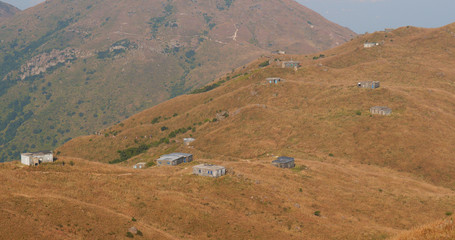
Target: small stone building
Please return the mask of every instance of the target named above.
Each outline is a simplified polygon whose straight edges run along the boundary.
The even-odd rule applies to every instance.
[[[277,84],[282,81],[283,81],[283,79],[275,77],[271,78],[266,78],[266,82],[270,84]]]
[[[282,64],[282,68],[292,68],[296,69],[300,67],[300,62],[296,61],[283,61]]]
[[[46,163],[53,162],[53,153],[50,151],[43,151],[43,152],[23,153],[21,153],[21,163],[25,165],[32,166],[37,166],[42,163]]]
[[[193,160],[193,156],[192,154],[184,153],[173,153],[169,154],[163,155],[158,159],[156,160],[158,165],[162,165],[175,166],[180,164],[183,163],[191,162]]]
[[[375,42],[368,42],[364,43],[364,48],[369,48],[374,47],[379,45],[379,43]]]
[[[193,174],[201,176],[205,176],[212,177],[216,178],[222,176],[226,174],[226,170],[225,167],[205,163],[203,164],[197,165],[193,167]]]
[[[380,82],[378,81],[367,81],[363,82],[358,82],[357,86],[361,88],[367,88],[372,89],[379,88],[380,86]]]
[[[146,163],[145,162],[141,162],[136,164],[132,167],[135,169],[142,169],[146,168]]]
[[[283,156],[279,157],[277,158],[279,159],[272,161],[272,165],[273,165],[277,167],[284,168],[291,168],[295,167],[295,165],[294,158],[290,157]]]
[[[384,115],[386,116],[391,115],[392,111],[393,110],[388,107],[382,106],[375,106],[370,108],[370,112],[371,114]]]
[[[186,146],[190,145],[191,143],[195,141],[195,139],[193,138],[183,138],[183,141]]]

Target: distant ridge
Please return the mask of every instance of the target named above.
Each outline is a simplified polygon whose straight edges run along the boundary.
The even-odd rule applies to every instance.
[[[0,1],[0,22],[13,16],[18,12],[20,11],[19,9],[14,6],[4,2]]]

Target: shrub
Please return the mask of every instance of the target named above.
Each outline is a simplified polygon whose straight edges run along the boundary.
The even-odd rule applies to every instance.
[[[161,128],[161,132],[162,131],[168,130],[168,127],[164,126],[162,126]]]
[[[360,116],[362,114],[360,110],[358,110],[357,112],[356,110],[356,115]]]
[[[137,230],[137,235],[139,236],[143,236],[143,233],[139,230]]]
[[[69,162],[70,166],[74,166],[76,164],[72,161]]]
[[[316,211],[315,210],[314,215],[320,217],[321,216],[321,212],[320,211]]]
[[[453,213],[449,211],[444,214],[447,216],[451,216]]]
[[[265,67],[269,65],[269,61],[268,60],[259,64],[259,67]]]
[[[334,157],[334,154],[330,153],[329,154],[330,157]]]
[[[138,221],[133,217],[132,216],[132,221],[134,222]]]
[[[134,238],[134,236],[131,232],[127,232],[126,235],[126,237],[130,238]]]
[[[143,144],[138,147],[134,147],[123,150],[119,150],[118,152],[120,156],[119,158],[108,162],[110,163],[108,164],[114,164],[122,162],[127,160],[132,157],[136,156],[146,151],[150,148],[150,145]]]

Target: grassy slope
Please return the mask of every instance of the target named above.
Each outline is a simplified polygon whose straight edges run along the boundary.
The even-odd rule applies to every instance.
[[[283,49],[298,53],[314,52],[341,44],[351,38],[352,32],[328,21],[312,11],[292,1],[267,1],[237,0],[227,9],[224,1],[130,1],[124,0],[114,3],[104,0],[84,1],[49,1],[22,12],[0,26],[0,34],[4,41],[0,45],[0,79],[10,72],[11,86],[1,85],[2,90],[8,89],[4,95],[0,92],[0,111],[4,113],[0,119],[9,125],[0,129],[0,160],[17,159],[20,152],[54,148],[73,137],[91,133],[168,99],[186,92],[211,80],[272,50]],[[41,77],[24,81],[15,81],[18,68],[33,56],[54,49],[64,49],[68,47],[81,50],[83,54],[78,59],[45,74]],[[116,41],[129,39],[132,45],[126,52],[102,59],[97,58],[97,52],[108,50]],[[13,101],[30,96],[30,101],[19,111],[8,107]],[[20,114],[11,120],[5,116],[15,111]],[[189,51],[195,51],[194,57],[186,57]],[[314,24],[313,28],[308,24],[300,24],[307,21]],[[238,28],[237,39],[232,38]],[[31,111],[32,117],[25,115]]]
[[[437,30],[400,29],[388,34],[388,39],[394,40],[374,49],[363,49],[360,44],[368,38],[379,38],[381,33],[362,37],[334,50],[324,53],[327,57],[314,61],[311,56],[293,56],[303,62],[303,68],[297,72],[272,66],[259,70],[255,69],[260,60],[240,72],[241,76],[216,89],[206,93],[179,97],[138,114],[117,125],[103,131],[103,135],[81,137],[58,149],[62,154],[107,162],[117,157],[117,151],[143,143],[150,143],[168,135],[170,131],[185,127],[196,127],[196,132],[188,132],[175,138],[176,143],[151,150],[148,154],[155,156],[169,148],[179,147],[182,137],[191,135],[198,139],[193,146],[205,153],[205,157],[221,155],[232,158],[259,158],[268,154],[290,154],[301,157],[309,157],[314,154],[333,155],[353,162],[378,165],[412,173],[424,179],[446,186],[452,186],[454,169],[451,158],[455,141],[452,131],[455,118],[453,107],[455,103],[453,83],[454,70],[448,68],[448,62],[454,62],[453,56],[445,53],[454,50],[444,43],[454,37],[445,32],[454,26],[448,26]],[[390,106],[394,113],[391,117],[369,116],[369,107],[378,105]],[[374,91],[355,88],[356,82],[362,80],[381,80],[382,87]],[[264,83],[265,77],[279,76],[287,80],[282,84],[271,86]],[[217,112],[227,110],[231,115],[221,122],[209,122],[215,117]],[[169,118],[157,124],[151,124],[153,119],[160,116]],[[170,130],[160,131],[161,126],[166,126]],[[435,39],[430,43],[424,42],[431,38]],[[416,42],[415,46],[409,46],[409,42]],[[407,31],[403,38],[397,36]],[[433,38],[444,33],[443,37]],[[142,138],[146,135],[153,138]],[[116,132],[117,136],[110,134]]]
[[[178,97],[135,115],[119,124],[104,130],[102,136],[86,136],[75,139],[58,149],[62,156],[75,156],[95,161],[106,162],[118,157],[117,151],[144,143],[150,143],[168,135],[171,130],[191,126],[197,129],[170,139],[171,143],[153,147],[147,152],[118,165],[128,167],[138,161],[152,161],[162,153],[177,151],[191,152],[201,161],[219,163],[227,166],[233,174],[218,180],[207,180],[188,176],[189,170],[187,165],[175,168],[151,168],[143,173],[155,175],[175,173],[176,181],[186,180],[189,186],[203,180],[218,184],[236,176],[251,179],[251,185],[261,193],[230,191],[236,185],[232,183],[224,185],[222,190],[201,194],[212,203],[224,202],[212,196],[221,195],[233,200],[240,193],[240,199],[273,199],[266,209],[257,210],[250,206],[245,209],[234,208],[233,212],[247,212],[254,229],[247,227],[254,236],[265,238],[285,235],[289,238],[356,239],[381,239],[398,234],[404,230],[443,218],[449,212],[453,212],[453,146],[455,142],[453,131],[455,95],[455,71],[450,67],[453,62],[453,46],[455,28],[454,24],[437,29],[400,28],[391,33],[376,33],[360,37],[338,48],[323,53],[325,57],[313,61],[313,56],[291,56],[303,62],[303,68],[296,72],[271,66],[259,70],[257,66],[266,59],[258,60],[239,72],[240,76],[209,92]],[[452,224],[437,224],[422,227],[412,232],[405,232],[397,239],[435,239],[452,234]],[[296,156],[298,166],[306,165],[309,169],[301,171],[277,170],[268,163],[279,155]],[[371,116],[367,110],[374,105],[386,105],[394,109],[391,117]],[[357,89],[355,83],[364,80],[381,80],[381,88],[374,90]],[[283,83],[272,86],[264,83],[264,78],[276,75],[287,80]],[[362,49],[363,41],[383,41],[384,45],[370,49]],[[190,136],[197,138],[192,148],[183,147],[181,139]],[[229,117],[221,121],[211,122],[219,111],[229,111]],[[262,232],[273,227],[275,233],[262,235],[253,231]],[[262,213],[259,223],[255,224],[252,216]],[[174,189],[167,179],[164,189]],[[193,190],[177,198],[193,196]],[[236,215],[231,217],[240,223],[244,219]],[[322,217],[314,217],[314,211],[321,211]],[[222,236],[233,237],[230,232],[221,232]],[[162,116],[160,122],[152,124],[153,119]],[[259,231],[256,226],[271,223]],[[227,210],[227,204],[216,209]],[[205,191],[212,191],[207,187],[199,187]],[[160,131],[164,125],[170,130]],[[224,228],[230,225],[219,223]],[[143,138],[144,134],[153,138]]]
[[[2,193],[0,207],[0,216],[8,221],[1,221],[0,234],[19,238],[33,236],[39,239],[84,238],[97,238],[116,239],[124,237],[129,227],[135,226],[144,233],[144,239],[156,238],[161,239],[332,239],[381,239],[407,228],[442,217],[450,209],[455,196],[453,191],[421,182],[407,174],[373,166],[352,164],[339,159],[335,161],[296,160],[301,170],[277,169],[269,164],[269,159],[255,162],[241,161],[226,162],[223,158],[206,159],[198,158],[198,162],[208,162],[225,165],[229,171],[227,176],[217,179],[192,176],[190,167],[198,163],[185,164],[174,168],[156,167],[141,171],[77,159],[62,157],[55,163],[33,168],[23,167],[16,163],[4,163],[1,167]],[[320,217],[313,214],[320,210]]]

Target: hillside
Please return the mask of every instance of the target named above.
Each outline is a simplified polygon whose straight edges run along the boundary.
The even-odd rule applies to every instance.
[[[174,167],[154,167],[144,170],[139,170],[60,156],[57,162],[33,168],[19,166],[17,162],[0,164],[1,193],[0,200],[0,217],[7,221],[0,221],[0,235],[16,239],[32,238],[40,239],[126,239],[127,230],[134,225],[144,236],[134,236],[135,239],[382,239],[396,234],[405,229],[444,217],[447,211],[453,211],[454,194],[452,190],[431,185],[404,173],[373,166],[348,163],[341,159],[330,161],[296,159],[297,169],[279,169],[270,165],[269,159],[250,161],[228,161],[222,156],[209,159],[198,157],[195,162]],[[191,175],[191,167],[198,162],[208,162],[225,165],[229,175],[216,179]]]
[[[62,1],[54,0],[45,2],[22,12],[0,27],[1,40],[0,47],[0,111],[5,113],[0,119],[0,160],[17,159],[19,152],[51,149],[76,136],[89,134],[98,129],[106,127],[142,110],[201,86],[218,77],[261,56],[279,49],[298,54],[316,52],[342,44],[355,36],[353,32],[328,21],[316,13],[291,0],[242,0],[228,1],[214,0],[192,1],[182,0],[110,1],[104,0]]]
[[[19,9],[9,4],[5,3],[1,1],[0,2],[0,22],[1,22],[15,15],[16,13],[20,11]]]
[[[274,193],[284,212],[267,215],[271,208],[261,210],[251,207],[233,212],[266,214],[260,217],[262,224],[272,215],[282,228],[287,222],[286,238],[333,239],[382,239],[395,236],[407,230],[436,221],[454,212],[453,204],[455,165],[453,160],[455,139],[453,134],[455,118],[455,70],[451,67],[455,62],[455,23],[438,29],[427,29],[404,27],[389,33],[381,32],[360,36],[339,47],[313,55],[279,55],[262,58],[201,89],[200,93],[181,96],[165,102],[131,117],[94,135],[76,138],[56,150],[57,156],[65,158],[76,157],[93,161],[117,163],[118,167],[130,167],[135,163],[144,161],[151,163],[161,154],[177,151],[193,153],[199,161],[226,165],[232,172],[252,180],[253,187],[244,189],[257,190],[263,195]],[[169,175],[168,171],[175,173],[176,180],[191,184],[198,180],[187,180],[191,164],[171,169],[154,167],[144,170],[144,174]],[[269,163],[279,155],[296,156],[298,168],[292,170],[278,170]],[[370,115],[369,110],[371,106],[389,106],[393,111],[391,116]],[[280,68],[280,61],[287,59],[299,60],[302,66],[298,71]],[[381,81],[381,87],[377,89],[361,89],[356,86],[358,81]],[[221,201],[208,196],[225,193],[236,184],[230,183],[222,190],[200,195],[215,203]],[[267,226],[258,231],[273,239],[282,237],[281,228],[275,228],[275,235],[263,231],[273,226]],[[266,77],[280,77],[285,80],[276,85],[265,82]],[[167,220],[180,227],[172,227],[175,236],[186,230],[174,220]],[[420,234],[426,230],[404,233],[398,239],[412,239],[413,234]],[[188,147],[184,147],[182,137],[193,137],[197,140]],[[318,210],[323,215],[314,226],[310,218]],[[377,42],[381,44],[371,48],[363,48],[364,42]],[[133,154],[141,145],[149,148],[145,153]],[[252,235],[244,238],[264,237],[251,228]],[[169,180],[162,185],[163,189],[172,189]],[[245,193],[243,197],[257,199],[254,193]],[[220,232],[221,236],[231,239],[230,232]],[[257,67],[266,61],[272,62],[268,67]],[[254,185],[257,180],[272,185]],[[190,191],[178,196],[185,197],[195,192]],[[159,224],[168,226],[168,221],[159,220]],[[297,215],[287,218],[287,211]],[[295,221],[303,218],[302,227]],[[218,181],[206,180],[218,186]],[[119,153],[126,155],[128,159],[121,158]],[[237,199],[228,194],[226,199]],[[299,228],[300,234],[291,230]],[[211,188],[199,187],[205,191]],[[237,216],[229,219],[242,219]]]
[[[218,83],[219,87],[207,92],[178,97],[135,115],[119,124],[103,130],[99,134],[77,138],[57,149],[62,155],[107,162],[118,158],[118,151],[148,143],[152,148],[143,156],[150,160],[168,149],[182,149],[182,138],[192,136],[197,139],[193,144],[194,148],[204,153],[203,157],[223,156],[227,159],[259,159],[271,154],[280,155],[292,155],[303,158],[331,159],[331,156],[362,164],[370,164],[412,173],[424,180],[445,186],[453,186],[455,181],[452,177],[455,172],[453,157],[455,111],[453,107],[455,100],[454,69],[450,66],[455,60],[453,56],[455,36],[455,24],[438,29],[401,28],[389,33],[380,32],[360,37],[335,49],[314,55],[300,56],[276,56],[261,59],[228,76]],[[257,66],[266,60],[280,59],[299,59],[303,67],[297,71],[280,68],[274,62],[263,69]],[[368,110],[373,106],[388,106],[394,111],[390,117],[371,115]],[[376,80],[381,82],[381,88],[373,90],[356,88],[357,81]],[[270,85],[264,79],[272,76],[286,79],[282,84]],[[374,48],[362,48],[365,41],[376,41],[384,43]]]

